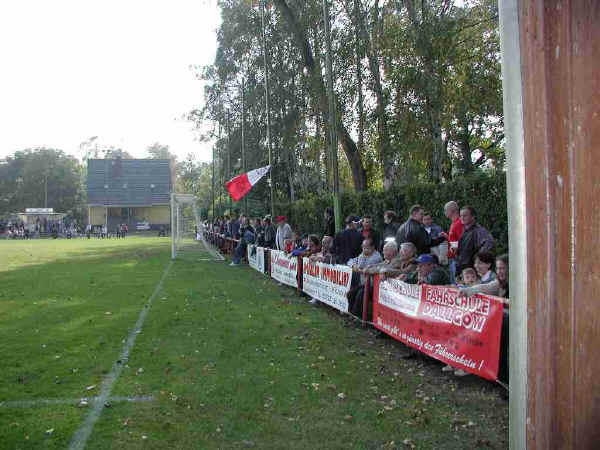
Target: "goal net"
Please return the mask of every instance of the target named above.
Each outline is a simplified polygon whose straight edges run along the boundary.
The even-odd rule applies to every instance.
[[[179,194],[173,193],[171,196],[171,226],[172,248],[172,259],[207,260],[223,260],[222,256],[208,245],[204,237],[203,228],[197,203],[197,197],[190,194]]]

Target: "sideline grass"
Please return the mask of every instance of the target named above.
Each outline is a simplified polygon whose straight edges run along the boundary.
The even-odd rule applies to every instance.
[[[119,403],[105,409],[88,443],[87,449],[126,448],[405,448],[507,448],[508,409],[494,385],[474,377],[458,379],[440,373],[440,365],[428,359],[402,360],[403,346],[390,340],[380,340],[323,306],[315,308],[289,288],[282,287],[246,267],[230,267],[221,262],[176,261],[149,313],[126,367],[112,394],[119,396],[155,396],[151,403]],[[142,238],[108,243],[56,241],[33,243],[34,253],[24,254],[20,247],[0,242],[0,255],[8,254],[9,263],[0,261],[0,358],[8,363],[0,378],[0,400],[89,396],[84,387],[98,383],[119,353],[123,340],[158,281],[168,259],[168,241]],[[51,408],[0,409],[1,448],[65,448],[86,411],[62,404]],[[55,430],[49,437],[43,433],[50,428]]]

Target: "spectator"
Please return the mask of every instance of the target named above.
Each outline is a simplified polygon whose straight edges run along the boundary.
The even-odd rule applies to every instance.
[[[490,252],[494,249],[495,242],[489,231],[477,223],[475,209],[469,206],[464,206],[460,211],[460,218],[464,228],[463,233],[459,241],[456,259],[456,273],[459,274],[465,267],[473,267],[475,255],[480,252]]]
[[[240,229],[245,220],[245,216],[241,213],[238,220],[234,220],[232,224],[232,237],[235,239],[241,239],[241,234]]]
[[[303,246],[302,244],[303,249],[300,251],[296,251],[300,249],[292,250],[292,256],[301,256],[310,258],[312,256],[319,254],[321,251],[321,244],[318,236],[314,235],[308,235],[303,241]]]
[[[276,249],[285,251],[286,249],[285,241],[291,239],[292,239],[292,231],[291,227],[287,222],[287,216],[277,216],[276,220],[277,228],[275,240]]]
[[[475,257],[474,267],[480,279],[479,283],[483,284],[488,283],[496,279],[496,275],[492,269],[493,269],[494,258],[493,255],[487,252],[479,252]]]
[[[251,219],[250,223],[253,227],[255,231],[255,241],[258,246],[264,246],[264,230],[261,219],[259,218],[254,218],[252,219]]]
[[[321,251],[317,253],[310,256],[310,260],[313,262],[321,262],[327,264],[333,264],[335,258],[331,250],[332,244],[333,244],[333,240],[332,236],[324,236],[321,242]]]
[[[423,212],[423,224],[425,229],[432,239],[435,239],[439,237],[443,231],[439,225],[433,223],[433,219],[431,213],[427,212]]]
[[[347,264],[349,266],[353,269],[353,272],[361,274],[361,283],[365,282],[364,270],[368,267],[378,264],[383,261],[380,253],[375,248],[372,238],[368,238],[363,240],[361,245],[362,251],[358,256],[349,260]]]
[[[371,238],[374,244],[376,249],[380,248],[380,236],[378,232],[372,228],[372,217],[368,216],[363,216],[362,221],[362,229],[360,232],[364,239]]]
[[[369,267],[365,269],[365,273],[372,274],[381,274],[385,273],[394,272],[399,268],[400,260],[398,257],[398,247],[395,241],[390,241],[384,245],[383,250],[383,261],[375,265]]]
[[[230,265],[232,266],[236,266],[240,264],[241,260],[246,254],[248,244],[252,244],[255,239],[255,232],[254,228],[250,225],[248,217],[241,216],[242,222],[239,229],[240,236],[240,240],[234,252],[233,260]]]
[[[383,250],[383,261],[379,263],[369,266],[362,270],[364,274],[381,274],[393,270],[393,266],[397,263],[398,248],[394,240],[385,244]],[[363,301],[365,290],[366,279],[355,287],[354,287],[347,293],[348,305],[348,311],[355,316],[362,317],[363,311]],[[362,244],[366,241],[370,239],[365,239]]]
[[[497,257],[495,261],[496,265],[496,279],[490,282],[482,284],[477,284],[473,286],[459,289],[462,295],[470,296],[478,293],[482,293],[505,298],[509,298],[508,269],[508,255],[504,254]]]
[[[435,257],[430,254],[421,254],[417,259],[418,266],[416,271],[408,277],[407,277],[405,281],[410,284],[446,285],[450,283],[447,275],[443,269],[438,265]]]
[[[416,249],[415,245],[410,242],[406,242],[402,244],[401,243],[396,265],[398,269],[386,275],[387,276],[397,278],[403,280],[417,270]]]
[[[461,275],[462,281],[458,286],[459,287],[469,287],[478,284],[478,280],[477,273],[474,268],[466,268],[462,271]]]
[[[452,284],[455,284],[456,270],[456,254],[458,247],[458,243],[463,233],[464,227],[460,218],[459,209],[458,204],[454,201],[450,201],[445,205],[444,210],[445,216],[452,222],[448,234],[442,233],[442,235],[446,237],[448,242],[448,256],[450,276],[450,280]]]
[[[337,264],[342,264],[346,265],[351,258],[356,258],[361,252],[361,243],[363,239],[362,235],[356,230],[354,221],[356,220],[356,216],[348,216],[345,220],[346,229],[336,234],[334,238],[334,252]]]
[[[411,242],[416,246],[418,254],[428,254],[432,246],[438,245],[446,239],[442,236],[435,239],[432,239],[425,229],[422,223],[423,219],[423,208],[419,205],[414,205],[410,210],[410,217],[398,230],[396,237],[396,242],[399,245],[405,242]]]
[[[310,236],[306,235],[301,238],[299,242],[293,239],[292,238],[293,246],[289,252],[288,251],[290,257],[297,256],[302,256],[308,251],[309,245],[309,237]],[[297,235],[293,232],[294,236]]]
[[[461,294],[467,296],[471,296],[477,293],[483,293],[509,299],[509,282],[508,277],[509,261],[507,253],[496,257],[496,279],[488,283],[480,284],[460,289]],[[509,324],[509,312],[506,306],[503,312],[503,317],[500,346],[500,364],[498,378],[508,383],[508,356],[509,340],[508,336]],[[457,370],[454,374],[460,376],[467,374],[461,370]]]
[[[332,207],[327,207],[324,214],[326,223],[325,228],[324,235],[330,236],[334,236],[335,234],[335,225],[334,212]]]
[[[382,241],[380,244],[382,251],[384,246],[387,242],[394,241],[395,243],[395,237],[399,227],[398,218],[394,211],[389,210],[384,213],[383,219],[385,223],[382,235]]]
[[[276,231],[272,224],[271,217],[272,216],[268,215],[263,219],[263,229],[264,241],[263,245],[267,248],[273,248],[275,244]]]

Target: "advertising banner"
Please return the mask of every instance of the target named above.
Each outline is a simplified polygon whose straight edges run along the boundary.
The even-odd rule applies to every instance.
[[[503,315],[503,299],[487,295],[479,294],[470,297],[461,296],[458,290],[450,287],[423,285],[411,285],[395,279],[387,279],[383,282],[378,274],[374,281],[373,304],[373,318],[374,326],[394,338],[432,357],[451,365],[490,380],[496,380],[498,372],[501,330]]]
[[[264,247],[258,247],[254,245],[248,245],[247,248],[248,255],[247,256],[250,267],[260,272],[260,273],[264,273]]]
[[[307,258],[303,258],[303,268],[302,275],[303,281],[302,290],[308,295],[341,311],[348,312],[348,303],[346,295],[350,288],[352,277],[352,271],[350,267],[339,265],[332,265],[321,263],[313,263]]]
[[[271,260],[270,259],[271,266],[271,277],[284,284],[297,288],[298,258],[294,257],[288,258],[285,252],[276,250],[270,250]]]

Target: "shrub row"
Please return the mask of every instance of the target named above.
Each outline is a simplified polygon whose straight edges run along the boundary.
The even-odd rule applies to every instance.
[[[506,177],[504,172],[495,172],[491,173],[478,173],[449,182],[439,184],[423,183],[394,188],[388,191],[344,192],[341,199],[342,207],[342,218],[348,215],[369,215],[373,217],[375,227],[380,230],[383,228],[383,211],[394,210],[399,216],[402,223],[408,216],[410,207],[415,204],[420,204],[433,215],[434,221],[447,231],[450,224],[444,216],[443,208],[445,203],[451,200],[457,201],[460,206],[470,205],[477,211],[478,221],[490,231],[497,241],[496,253],[500,254],[508,250],[508,232],[506,186]],[[292,203],[278,203],[275,208],[278,214],[284,214],[288,216],[293,229],[305,233],[315,233],[322,234],[325,229],[324,210],[333,204],[331,196],[312,196]]]

